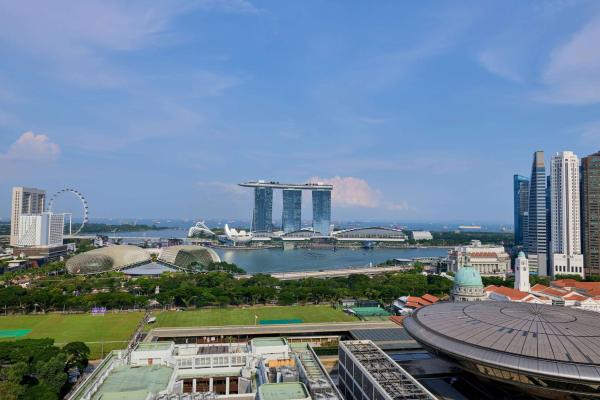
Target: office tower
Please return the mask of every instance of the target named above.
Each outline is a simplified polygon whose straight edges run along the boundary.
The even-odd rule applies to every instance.
[[[527,258],[523,252],[519,252],[518,256],[515,260],[514,269],[515,279],[514,288],[521,291],[526,292],[530,292],[529,271],[529,264]]]
[[[301,214],[302,192],[301,190],[293,189],[283,189],[282,192],[283,200],[282,223],[282,230],[286,233],[301,230]]]
[[[513,179],[514,201],[514,221],[515,243],[517,245],[523,245],[524,241],[525,232],[527,228],[527,222],[529,199],[529,179],[519,175],[514,175]]]
[[[552,254],[551,245],[552,232],[551,209],[551,192],[552,184],[550,174],[546,178],[546,236],[547,250],[546,254],[550,255]],[[552,257],[548,256],[547,259],[547,271],[552,271]]]
[[[331,190],[312,190],[313,216],[313,227],[314,231],[319,233],[324,236],[330,236],[331,210]]]
[[[20,216],[18,241],[17,246],[61,246],[63,243],[64,219],[64,214],[57,214],[46,212],[40,214],[25,214]]]
[[[582,159],[581,178],[582,231],[584,262],[584,270],[585,276],[600,275],[600,151]]]
[[[527,232],[525,244],[525,250],[528,256],[530,270],[533,274],[542,275],[547,275],[547,236],[546,225],[546,180],[544,158],[544,151],[538,151],[534,153],[529,189],[529,200],[527,224]]]
[[[551,246],[552,272],[553,276],[560,274],[575,274],[583,276],[583,256],[581,252],[581,230],[579,161],[575,154],[569,151],[563,151],[553,156],[551,166]]]
[[[20,187],[13,187],[12,192],[11,228],[10,246],[17,246],[19,239],[19,227],[21,214],[41,214],[45,208],[45,191],[40,189]]]
[[[272,232],[272,213],[273,193],[273,189],[269,187],[255,187],[255,200],[252,227],[252,231],[257,232]]]

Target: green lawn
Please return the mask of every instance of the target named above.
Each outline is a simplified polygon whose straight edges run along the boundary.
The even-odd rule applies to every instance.
[[[245,325],[255,325],[255,314],[257,317],[256,321],[265,320],[282,320],[299,319],[306,323],[331,322],[345,322],[358,321],[355,317],[346,314],[329,306],[278,306],[276,307],[232,307],[213,309],[205,309],[190,311],[167,311],[155,313],[157,320],[155,324],[147,326],[148,330],[154,327],[173,327],[206,326]]]
[[[68,315],[58,314],[11,316],[0,316],[0,330],[23,329],[31,329],[30,333],[18,339],[35,338],[44,338],[49,337],[55,339],[56,344],[60,346],[73,341],[84,341],[92,350],[91,359],[100,358],[102,354],[114,349],[125,348],[135,328],[143,316],[141,312],[134,313],[119,313],[94,316],[90,314],[82,314]]]

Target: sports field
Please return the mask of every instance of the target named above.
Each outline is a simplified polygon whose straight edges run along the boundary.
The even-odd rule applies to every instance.
[[[271,324],[281,321],[294,321],[294,323],[345,322],[357,321],[356,317],[348,315],[329,306],[276,306],[272,307],[232,307],[213,309],[205,309],[189,311],[166,311],[156,313],[157,321],[145,328],[150,329],[154,327],[173,327],[206,326],[245,325],[260,324],[260,321],[265,321]]]
[[[83,341],[89,346],[92,352],[91,357],[92,359],[101,357],[102,353],[106,354],[111,349],[125,348],[134,331],[143,316],[141,312],[134,313],[119,313],[94,316],[90,314],[73,314],[69,315],[57,314],[14,316],[0,316],[0,339],[5,340],[15,340],[14,333],[25,330],[32,330],[29,332],[15,339],[38,338],[54,338],[57,345],[61,346],[71,341]],[[3,336],[14,336],[11,338],[2,337],[2,332],[7,333]]]

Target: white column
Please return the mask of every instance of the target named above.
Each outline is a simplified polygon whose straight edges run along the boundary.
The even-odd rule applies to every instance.
[[[226,379],[226,395],[229,395],[230,385],[230,377],[227,376]]]
[[[209,378],[209,391],[212,392],[213,390],[213,378],[211,378],[213,377]]]
[[[193,378],[192,383],[192,391],[194,394],[197,390],[197,382],[196,378]]]

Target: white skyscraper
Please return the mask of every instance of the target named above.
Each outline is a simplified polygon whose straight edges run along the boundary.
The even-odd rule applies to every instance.
[[[551,168],[551,229],[552,275],[558,275],[575,274],[583,276],[583,257],[581,253],[581,223],[580,200],[579,159],[575,154],[569,151],[565,151],[556,154],[552,159]]]
[[[59,246],[63,245],[64,214],[55,214],[46,212],[41,214],[31,214],[21,215],[19,223],[19,232],[17,246]]]
[[[515,275],[515,279],[514,288],[521,291],[526,292],[530,292],[529,273],[529,264],[524,252],[520,251],[515,261],[514,269]]]
[[[10,244],[17,247],[19,239],[19,227],[21,215],[26,214],[41,214],[45,208],[45,191],[40,189],[20,187],[13,187],[12,194],[11,228]]]

